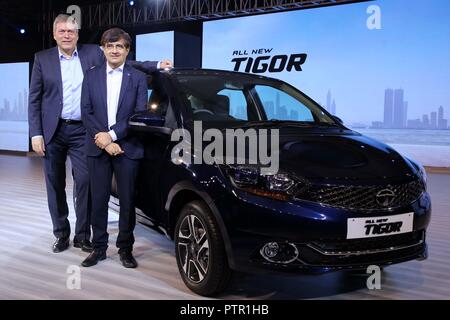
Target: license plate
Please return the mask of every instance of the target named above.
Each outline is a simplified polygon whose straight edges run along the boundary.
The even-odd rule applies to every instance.
[[[353,218],[349,218],[347,221],[347,239],[367,238],[399,234],[403,233],[412,232],[413,228],[413,223],[414,213],[406,213],[404,214],[375,217]]]

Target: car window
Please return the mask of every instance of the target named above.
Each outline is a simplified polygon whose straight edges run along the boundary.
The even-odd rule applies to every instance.
[[[222,107],[224,108],[223,112],[227,112],[228,115],[240,120],[248,120],[248,116],[247,113],[248,107],[246,98],[242,90],[222,89],[218,94],[218,96],[222,96],[222,102]]]
[[[238,121],[246,118],[247,110],[247,103],[243,89],[235,88],[226,88],[225,83],[222,79],[214,77],[187,77],[180,80],[181,89],[181,93],[187,101],[194,120],[207,121]]]
[[[186,76],[178,77],[179,91],[182,96],[186,100],[194,121],[205,121],[208,123],[245,122],[249,120],[258,120],[257,108],[250,98],[249,89],[240,81],[231,80],[213,75],[204,75],[200,76]]]
[[[314,118],[310,109],[301,102],[285,92],[273,87],[262,85],[256,85],[255,90],[263,106],[268,119],[287,120],[310,122],[314,122]]]
[[[309,122],[315,125],[319,123],[327,123],[334,124],[335,122],[330,116],[325,113],[319,105],[298,90],[286,84],[268,79],[244,76],[237,74],[185,74],[181,73],[175,76],[178,87],[178,92],[185,101],[193,120],[204,121],[212,125],[223,126],[228,126],[230,121],[248,124],[255,121],[264,121],[274,119],[283,121],[287,120],[303,122]]]
[[[148,92],[148,102],[147,109],[152,112],[162,116],[165,116],[167,112],[168,108],[169,102],[168,96],[166,94],[155,88],[156,89],[149,89]]]
[[[172,109],[169,97],[163,86],[155,79],[149,77],[148,84],[147,96],[148,96],[147,110],[154,114],[165,117],[165,126],[171,128],[177,128],[177,122],[175,114]]]

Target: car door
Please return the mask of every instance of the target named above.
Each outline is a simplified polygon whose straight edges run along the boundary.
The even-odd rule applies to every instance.
[[[162,200],[163,195],[161,185],[164,178],[163,169],[167,160],[167,152],[170,152],[169,148],[170,142],[170,132],[177,127],[177,120],[173,108],[173,100],[169,93],[170,91],[170,84],[161,74],[155,74],[148,79],[148,111],[151,115],[164,119],[164,124],[161,128],[169,130],[145,131],[141,131],[135,132],[144,146],[144,157],[141,162],[140,168],[136,184],[136,207],[143,211],[144,214],[154,222],[160,222],[164,204]]]

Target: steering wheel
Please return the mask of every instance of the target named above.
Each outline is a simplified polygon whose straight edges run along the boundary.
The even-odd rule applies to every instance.
[[[210,111],[212,110],[206,109],[202,108],[204,109],[198,109],[193,111],[193,114],[201,113],[204,112],[202,113],[207,113],[213,115],[214,115],[214,112]]]

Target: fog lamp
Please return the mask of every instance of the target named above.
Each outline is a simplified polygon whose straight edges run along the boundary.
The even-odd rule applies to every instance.
[[[283,264],[288,264],[294,261],[298,258],[299,254],[298,248],[294,243],[284,242],[268,242],[260,249],[260,253],[263,258],[268,261],[272,263]]]
[[[264,255],[269,258],[273,258],[274,257],[278,254],[279,250],[279,248],[278,243],[274,242],[270,242],[270,243],[265,244],[263,248],[263,255]]]

